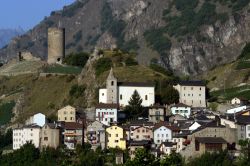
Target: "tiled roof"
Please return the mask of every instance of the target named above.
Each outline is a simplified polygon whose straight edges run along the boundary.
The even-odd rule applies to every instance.
[[[151,142],[152,141],[146,140],[143,140],[139,141],[129,141],[129,145],[132,146],[150,146]]]
[[[103,109],[108,108],[112,108],[117,109],[120,107],[118,106],[120,105],[111,103],[109,104],[104,103],[100,103],[96,105],[96,108]]]
[[[166,147],[172,147],[172,146],[177,144],[178,143],[170,142],[162,142],[162,144]]]
[[[205,83],[202,81],[180,81],[179,84],[183,86],[205,86]]]
[[[191,107],[187,105],[182,103],[177,103],[179,104],[176,104],[170,107]]]
[[[154,83],[148,82],[118,82],[118,86],[129,86],[144,87],[153,87],[156,85]]]
[[[64,127],[66,129],[83,129],[83,125],[75,122],[65,122]]]
[[[130,126],[144,126],[142,125],[147,126],[153,126],[154,125],[153,122],[149,122],[144,120],[135,120],[131,121],[127,124]]]
[[[228,142],[224,139],[220,137],[196,137],[195,140],[201,143],[226,143]]]
[[[171,123],[163,121],[160,122],[156,124],[155,125],[153,129],[155,130],[163,126],[173,131],[180,131],[180,128],[171,124]]]

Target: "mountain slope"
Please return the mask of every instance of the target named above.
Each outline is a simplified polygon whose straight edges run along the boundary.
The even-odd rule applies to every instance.
[[[16,28],[18,29],[0,29],[0,48],[1,48],[8,44],[12,38],[17,37],[15,36],[22,35],[24,32],[24,30],[20,28]]]
[[[218,65],[234,61],[240,53],[246,42],[250,42],[250,36],[248,32],[250,28],[249,0],[241,0],[237,1],[225,0],[119,0],[82,0],[76,2],[60,11],[52,12],[50,17],[45,19],[33,29],[21,37],[17,38],[10,43],[7,48],[0,50],[0,59],[7,60],[15,56],[17,51],[21,49],[28,49],[35,55],[46,59],[47,53],[47,28],[53,26],[58,26],[60,20],[60,25],[66,28],[66,52],[89,51],[95,47],[104,48],[112,48],[117,46],[125,50],[132,50],[138,52],[138,59],[141,64],[148,64],[152,61],[172,70],[176,73],[184,75],[195,75],[206,71]]]

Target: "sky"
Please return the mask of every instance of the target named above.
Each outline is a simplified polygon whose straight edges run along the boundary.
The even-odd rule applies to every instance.
[[[49,16],[51,12],[51,11],[58,10],[63,8],[63,6],[68,5],[75,1],[76,0],[1,0],[0,3],[0,29],[7,28],[16,28],[20,27],[24,29],[24,30],[28,30],[35,26],[37,24],[44,19],[45,16]]]

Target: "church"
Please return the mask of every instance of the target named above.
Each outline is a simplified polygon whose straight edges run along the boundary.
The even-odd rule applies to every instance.
[[[117,78],[114,75],[112,67],[106,81],[106,88],[104,89],[99,89],[99,103],[111,103],[118,104],[122,107],[123,107],[127,106],[130,99],[135,90],[138,92],[142,100],[142,106],[147,107],[152,106],[155,102],[155,89],[154,84],[150,83],[140,82],[118,82]]]

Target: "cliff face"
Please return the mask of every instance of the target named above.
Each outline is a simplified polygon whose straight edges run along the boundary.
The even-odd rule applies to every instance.
[[[94,47],[103,48],[110,48],[119,47],[128,50],[135,50],[138,54],[138,59],[141,64],[149,64],[152,58],[157,59],[160,64],[171,69],[179,74],[194,75],[208,70],[217,65],[230,62],[236,59],[246,42],[250,42],[250,37],[248,32],[250,29],[250,15],[248,11],[249,5],[245,4],[241,9],[234,13],[228,4],[224,6],[215,1],[211,1],[215,7],[216,12],[222,10],[227,12],[228,18],[223,21],[216,20],[210,23],[205,21],[197,28],[200,33],[184,33],[178,36],[170,35],[168,27],[173,26],[173,18],[180,16],[182,11],[178,8],[176,0],[80,0],[60,11],[52,12],[50,16],[24,35],[16,38],[12,40],[8,47],[0,50],[0,60],[8,60],[15,56],[18,51],[26,49],[32,52],[36,56],[46,59],[47,55],[47,28],[60,25],[66,28],[66,53],[81,51],[92,51]],[[198,1],[193,10],[197,13],[202,10],[203,1]],[[150,33],[149,38],[145,38],[145,32],[151,30],[158,30],[159,33]],[[167,9],[170,11],[167,17],[164,20],[163,16]],[[179,21],[179,25],[187,24],[183,21]],[[164,42],[159,40],[161,37]],[[237,6],[239,4],[230,4]],[[150,38],[156,38],[150,41]]]

